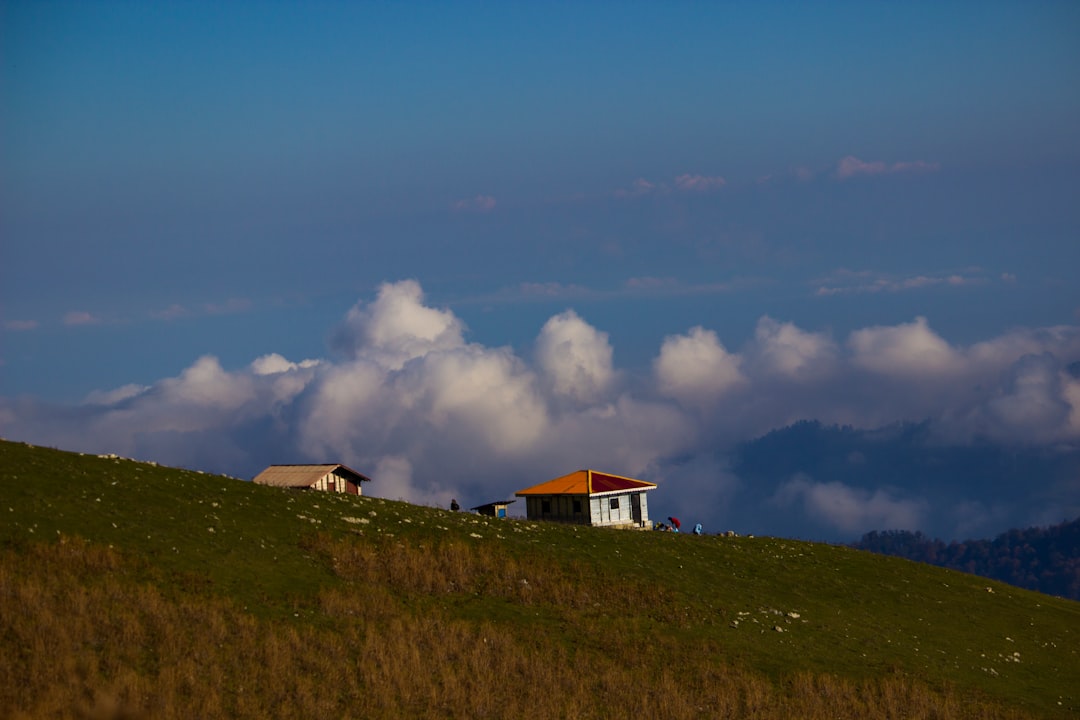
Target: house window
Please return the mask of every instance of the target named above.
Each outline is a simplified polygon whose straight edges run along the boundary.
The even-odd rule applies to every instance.
[[[551,511],[551,504],[550,500],[541,500],[541,514],[549,514]]]
[[[581,513],[582,509],[581,501],[576,498],[573,502],[573,513]]]
[[[610,501],[609,507],[613,510],[619,509],[620,505],[619,498],[611,498]]]

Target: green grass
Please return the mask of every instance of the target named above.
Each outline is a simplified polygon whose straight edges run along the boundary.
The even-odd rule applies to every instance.
[[[1080,604],[964,574],[835,546],[768,537],[733,538],[618,531],[489,518],[373,498],[284,491],[235,479],[0,441],[0,545],[18,550],[72,536],[117,549],[135,563],[141,580],[176,596],[224,598],[253,617],[307,626],[332,627],[335,620],[319,608],[331,592],[347,593],[357,581],[335,564],[348,547],[412,548],[461,580],[451,587],[436,589],[387,575],[384,584],[402,606],[417,614],[436,612],[467,623],[492,623],[525,636],[534,632],[559,641],[571,654],[606,632],[638,637],[644,653],[662,638],[692,652],[710,651],[723,661],[782,683],[801,672],[824,673],[854,679],[899,675],[1047,717],[1071,717],[1080,712]],[[545,583],[542,568],[557,568],[561,578],[580,578],[578,595]],[[454,563],[479,562],[485,562],[454,571]],[[522,595],[536,587],[536,602]]]

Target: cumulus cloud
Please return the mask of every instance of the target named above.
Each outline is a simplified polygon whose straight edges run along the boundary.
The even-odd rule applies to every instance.
[[[579,403],[591,403],[603,397],[614,379],[613,352],[606,333],[602,333],[584,321],[571,309],[549,319],[542,328],[536,343],[536,355],[537,365],[557,397],[566,398]]]
[[[1080,379],[1074,377],[1066,372],[1062,377],[1062,397],[1070,408],[1067,427],[1064,435],[1069,438],[1080,438]]]
[[[417,504],[443,505],[445,496],[454,494],[454,489],[437,482],[418,487],[414,482],[412,464],[406,456],[390,455],[378,459],[374,464],[374,469],[371,475],[372,480],[378,484],[380,496],[391,499],[403,500]]]
[[[10,320],[4,322],[4,329],[12,331],[27,331],[37,329],[39,325],[38,321],[30,320]]]
[[[901,377],[931,377],[958,372],[962,366],[961,357],[946,341],[930,329],[926,318],[918,317],[914,322],[895,326],[879,326],[867,328],[853,332],[849,339],[849,345],[853,351],[852,361],[856,366],[879,374]]]
[[[1071,391],[1073,385],[1064,378],[1059,364],[1049,352],[1037,355],[1031,354],[1022,356],[1010,367],[1000,391],[979,409],[976,424],[981,433],[999,440],[1039,441],[1054,440],[1059,434],[1071,431],[1071,415],[1076,409],[1070,404],[1071,394],[1064,392],[1066,384]]]
[[[354,463],[361,461],[370,462],[377,453],[363,453],[360,448],[354,447],[354,438],[360,438],[371,446],[381,448],[389,445],[391,431],[400,413],[407,409],[403,406],[394,406],[389,403],[390,392],[384,387],[385,371],[376,364],[364,361],[355,361],[328,366],[319,373],[318,380],[302,398],[296,430],[300,446],[312,457],[349,457]]]
[[[210,356],[202,356],[190,367],[184,370],[179,377],[162,381],[159,387],[161,393],[170,400],[178,404],[208,407],[231,408],[239,407],[252,398],[253,392],[252,384],[249,377],[243,374],[232,374],[225,371],[216,357]]]
[[[400,369],[407,361],[435,351],[463,346],[464,324],[450,311],[428,307],[423,304],[423,291],[416,280],[408,280],[380,286],[375,302],[368,305],[359,303],[352,308],[334,335],[335,348],[352,358],[362,357],[392,369]]]
[[[654,362],[654,372],[659,390],[663,395],[674,398],[687,407],[699,407],[711,405],[719,396],[741,384],[744,380],[740,367],[740,358],[728,352],[719,340],[715,332],[699,327],[692,328],[688,334],[665,337],[658,357]]]
[[[917,525],[925,519],[923,497],[905,495],[901,490],[786,475],[774,487],[758,488],[727,469],[725,456],[741,443],[804,418],[873,429],[902,421],[925,421],[928,434],[944,442],[970,442],[980,438],[1020,446],[1056,443],[1080,447],[1080,373],[1070,370],[1080,359],[1080,326],[1017,330],[967,346],[950,344],[922,316],[908,323],[861,328],[839,343],[824,333],[765,316],[742,346],[725,345],[716,331],[700,326],[663,339],[648,374],[638,377],[618,368],[609,336],[569,309],[539,326],[532,356],[468,341],[464,322],[450,309],[428,305],[418,282],[407,280],[381,285],[374,296],[351,307],[332,336],[333,358],[294,360],[272,352],[232,370],[207,354],[173,377],[91,393],[80,405],[56,406],[32,398],[0,399],[0,435],[69,449],[120,454],[247,477],[275,462],[343,462],[373,477],[372,494],[444,505],[450,495],[475,505],[584,466],[659,481],[665,489],[649,498],[656,515],[710,510],[719,524],[723,512],[749,518],[752,502],[793,518],[812,518],[837,532]]]
[[[779,486],[772,500],[781,507],[799,506],[809,516],[816,521],[846,533],[861,534],[873,529],[918,529],[925,509],[920,502],[896,497],[891,490],[881,488],[871,491],[846,485],[836,481],[820,483],[801,473]]]
[[[881,161],[866,162],[854,156],[849,155],[844,157],[837,163],[836,176],[839,180],[844,180],[859,176],[869,176],[899,173],[924,172],[931,172],[939,170],[939,164],[923,161],[896,162],[891,165]]]
[[[399,393],[421,415],[417,419],[442,434],[445,439],[474,445],[478,450],[502,456],[514,455],[527,450],[542,432],[546,423],[546,408],[537,390],[534,374],[506,348],[491,350],[475,344],[452,352],[435,353],[405,369],[394,381]]]
[[[765,315],[759,321],[755,330],[754,343],[751,349],[752,367],[758,372],[780,375],[790,378],[805,378],[829,371],[835,364],[839,349],[827,334],[803,331],[792,323],[781,323]]]

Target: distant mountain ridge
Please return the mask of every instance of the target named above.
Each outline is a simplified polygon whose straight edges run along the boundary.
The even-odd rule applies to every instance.
[[[803,420],[742,444],[729,456],[731,472],[739,479],[738,516],[723,519],[739,531],[812,538],[847,544],[869,531],[890,528],[909,530],[950,541],[993,536],[1013,528],[1038,526],[1080,516],[1080,445],[1063,443],[1052,446],[1005,445],[985,438],[962,441],[941,436],[930,421],[898,423],[870,430]]]
[[[899,531],[869,532],[851,547],[880,554],[901,557],[994,579],[1024,588],[1080,601],[1080,518],[1044,528],[1011,529],[990,540],[973,540],[946,543],[938,539],[931,539],[919,532]]]

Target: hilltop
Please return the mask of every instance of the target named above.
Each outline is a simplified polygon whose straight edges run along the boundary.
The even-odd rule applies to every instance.
[[[0,597],[0,715],[7,717],[76,717],[95,713],[129,717],[626,717],[1045,717],[1073,717],[1080,709],[1080,604],[974,576],[844,547],[765,537],[706,537],[596,529],[484,517],[368,497],[291,492],[226,477],[0,441]]]

